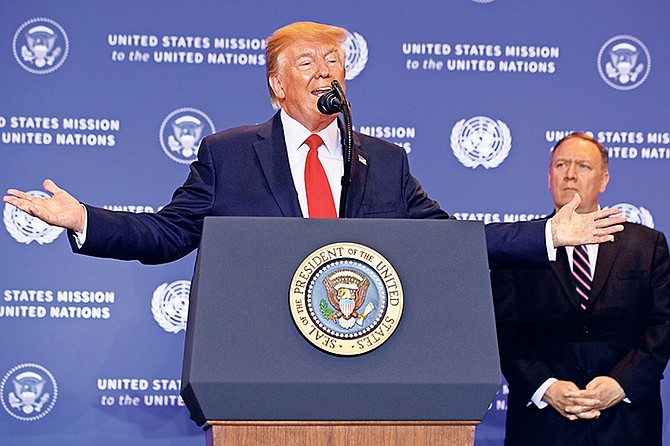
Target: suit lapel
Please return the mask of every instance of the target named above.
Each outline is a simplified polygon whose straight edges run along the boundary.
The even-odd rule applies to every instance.
[[[287,217],[301,217],[302,215],[290,169],[283,129],[279,113],[276,113],[273,119],[264,124],[258,132],[260,140],[253,145],[266,180],[272,194],[283,215]]]
[[[360,141],[355,133],[354,135],[352,162],[351,181],[349,189],[349,194],[347,202],[347,213],[346,217],[354,217],[359,214],[366,183],[369,158],[367,154],[362,151]]]
[[[590,305],[593,305],[607,280],[612,270],[613,265],[621,244],[617,239],[623,236],[620,234],[616,237],[614,242],[600,244],[596,264],[595,272],[592,284]],[[560,284],[574,307],[578,309],[578,299],[575,290],[574,280],[569,266],[566,249],[562,247],[557,250],[557,258],[554,267],[554,271]]]
[[[302,215],[289,165],[287,152],[283,129],[281,122],[280,114],[276,113],[274,117],[262,126],[258,132],[260,140],[253,145],[260,163],[264,175],[272,194],[284,216],[293,217],[301,217]],[[347,217],[353,217],[359,214],[367,179],[367,173],[369,157],[361,148],[360,139],[354,133],[351,180],[347,206]]]
[[[612,270],[613,265],[621,244],[618,238],[626,236],[618,233],[613,242],[606,243],[602,243],[599,245],[595,271],[592,286],[591,295],[594,300],[597,298]]]
[[[577,296],[573,277],[571,272],[565,247],[560,247],[557,251],[557,257],[553,269],[558,281],[565,292],[564,296],[569,300],[571,305],[576,308],[579,308],[579,304]]]

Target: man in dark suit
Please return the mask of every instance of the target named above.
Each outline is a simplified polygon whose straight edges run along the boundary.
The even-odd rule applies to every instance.
[[[318,112],[317,103],[320,96],[331,90],[331,81],[336,80],[344,86],[344,53],[342,47],[347,35],[344,29],[308,22],[290,24],[276,31],[267,41],[267,80],[273,105],[281,109],[272,119],[261,125],[236,128],[204,138],[186,181],[174,194],[171,202],[156,214],[138,214],[108,211],[90,206],[81,206],[77,200],[48,180],[43,185],[54,197],[41,199],[14,189],[9,189],[5,201],[49,223],[70,229],[70,238],[75,251],[88,255],[139,260],[145,263],[162,263],[180,258],[198,247],[204,216],[236,216],[335,217],[334,203],[339,203],[343,171],[341,133],[336,116]],[[450,218],[436,202],[430,199],[410,172],[406,152],[395,145],[360,134],[354,134],[354,153],[346,218]],[[494,265],[519,261],[537,263],[546,262],[555,245],[573,244],[585,240],[596,242],[609,240],[620,230],[623,219],[606,218],[614,212],[608,210],[596,212],[586,216],[575,213],[577,199],[555,216],[550,223],[541,222],[489,225],[487,231],[490,263]],[[308,171],[319,175],[318,193],[310,192],[314,182]],[[307,142],[318,135],[314,153]],[[314,210],[322,206],[329,210],[325,213]]]
[[[560,248],[552,269],[503,269],[491,271],[502,371],[509,383],[509,396],[505,445],[578,446],[661,446],[662,412],[660,394],[660,382],[670,354],[670,262],[667,243],[662,233],[637,224],[626,223],[624,231],[611,243],[588,246],[585,251],[578,247]],[[576,212],[591,212],[598,208],[598,197],[605,189],[609,180],[606,149],[586,134],[576,133],[567,136],[557,143],[552,153],[548,180],[556,210],[570,200],[578,192],[583,200]]]

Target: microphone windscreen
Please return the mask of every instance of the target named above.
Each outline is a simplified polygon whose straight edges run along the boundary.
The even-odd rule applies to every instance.
[[[317,107],[319,111],[323,114],[335,114],[340,112],[342,108],[342,105],[336,90],[332,90],[320,96],[317,103]]]

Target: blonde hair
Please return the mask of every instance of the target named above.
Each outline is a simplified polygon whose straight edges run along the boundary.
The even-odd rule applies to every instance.
[[[302,40],[323,42],[327,44],[332,44],[337,47],[340,53],[340,58],[344,66],[344,54],[343,45],[347,38],[348,34],[346,30],[342,28],[313,22],[295,22],[277,30],[267,39],[266,54],[266,74],[270,97],[273,107],[279,108],[278,99],[275,94],[270,83],[270,77],[278,72],[279,68],[279,57],[285,49],[298,40]]]

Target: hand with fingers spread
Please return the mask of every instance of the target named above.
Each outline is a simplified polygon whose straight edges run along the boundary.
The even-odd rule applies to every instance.
[[[614,240],[614,234],[623,230],[623,224],[626,220],[625,216],[619,215],[619,210],[615,208],[603,209],[588,213],[577,213],[576,210],[581,202],[581,197],[576,192],[573,199],[568,203],[560,208],[552,218],[552,237],[555,247],[564,246],[575,246],[584,244],[601,243]]]
[[[42,198],[14,189],[9,189],[6,196],[3,197],[3,201],[10,204],[50,225],[62,227],[77,232],[83,231],[86,217],[86,212],[82,205],[72,196],[64,190],[59,188],[52,180],[46,179],[43,184],[44,189],[52,195],[50,198]]]

